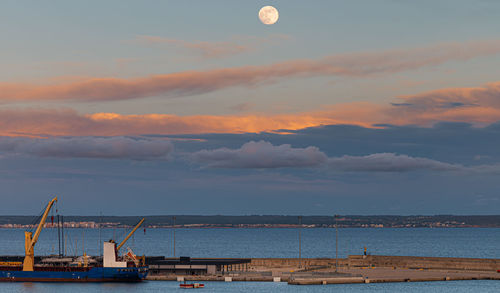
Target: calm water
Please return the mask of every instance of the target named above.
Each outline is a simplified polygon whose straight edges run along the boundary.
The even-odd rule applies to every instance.
[[[345,257],[350,254],[362,254],[363,246],[367,246],[369,253],[383,255],[403,255],[492,258],[500,258],[500,228],[433,228],[393,229],[389,228],[375,229],[353,229],[339,229],[339,257]],[[298,257],[298,229],[176,229],[176,255],[199,257]],[[148,229],[145,234],[141,229],[126,243],[138,254],[173,256],[173,233],[171,229]],[[335,257],[335,230],[319,228],[317,229],[302,229],[302,257]],[[90,255],[99,254],[99,229],[64,229],[68,237],[66,248],[68,254],[72,255],[78,249],[78,255],[82,255],[82,247]],[[24,254],[24,231],[19,229],[0,229],[0,255]],[[47,255],[58,250],[57,229],[44,229],[34,251],[38,255]],[[100,236],[103,241],[113,238],[120,240],[126,235],[124,229],[103,229]]]
[[[365,245],[371,254],[433,256],[500,258],[500,228],[416,229],[339,229],[339,256],[344,257],[350,254],[361,254]],[[298,229],[176,229],[176,255],[199,257],[298,257]],[[334,289],[338,292],[392,291],[397,292],[500,292],[500,281],[458,281],[448,282],[339,285],[319,286],[289,286],[285,283],[261,283],[245,282],[223,283],[208,283],[203,292],[272,292],[276,291],[297,292],[329,292]],[[0,283],[0,292],[107,292],[111,291],[128,292],[164,292],[180,290],[177,282],[146,282],[139,284],[90,284]],[[169,229],[148,229],[145,234],[141,229],[127,243],[137,254],[173,256],[173,231]],[[106,240],[113,238],[120,240],[126,235],[124,229],[103,229],[100,237],[97,229],[66,229],[67,239],[67,254],[74,254],[76,249],[81,256],[83,246],[88,254],[93,255],[100,253],[98,245],[99,239]],[[302,229],[302,257],[335,257],[335,231],[331,229]],[[0,229],[0,255],[24,254],[24,231],[17,229]],[[57,229],[44,229],[35,250],[35,255],[45,255],[58,251]]]
[[[500,281],[450,281],[448,282],[401,283],[365,284],[338,285],[292,286],[285,283],[243,282],[234,282],[230,283],[218,282],[205,282],[206,287],[194,292],[229,292],[233,293],[242,292],[288,292],[292,293],[297,292],[427,292],[431,293],[452,292],[456,293],[465,292],[499,292],[500,286]],[[84,292],[186,292],[186,289],[180,289],[177,282],[158,282],[148,281],[140,284],[69,284],[47,283],[0,283],[0,292],[17,292],[21,293],[34,292],[38,293],[67,292],[77,293]]]

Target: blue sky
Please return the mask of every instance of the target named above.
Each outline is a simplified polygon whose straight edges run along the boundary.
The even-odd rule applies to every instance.
[[[498,35],[500,3],[490,1],[225,1],[47,1],[6,1],[0,10],[0,117],[0,196],[4,198],[1,214],[34,214],[55,193],[68,214],[107,214],[126,215],[159,214],[496,214],[500,203],[497,181],[500,169],[499,141],[500,101],[500,39]],[[281,12],[278,22],[271,26],[260,23],[257,10],[266,5],[273,5]]]

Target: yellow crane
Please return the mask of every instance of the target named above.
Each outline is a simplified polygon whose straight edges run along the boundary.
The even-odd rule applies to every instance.
[[[44,212],[36,230],[34,235],[30,231],[25,231],[25,256],[23,266],[23,271],[34,271],[34,247],[39,237],[40,233],[44,226],[48,215],[50,210],[53,205],[57,200],[57,197],[54,197],[48,204]]]
[[[140,221],[132,230],[125,238],[117,247],[117,252],[125,243],[133,234],[142,224],[144,222],[145,218],[142,218]]]

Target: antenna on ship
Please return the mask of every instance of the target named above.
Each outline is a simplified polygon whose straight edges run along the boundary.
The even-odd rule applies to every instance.
[[[86,254],[85,253],[85,248],[84,243],[85,245],[84,239],[85,231],[83,228],[82,233],[82,255]]]
[[[61,215],[57,214],[57,224],[58,240],[58,253],[59,257],[62,257],[61,244],[61,239],[60,222],[60,216]]]
[[[51,231],[53,231],[53,233],[56,233],[54,222],[55,217],[54,216],[54,209],[51,209]],[[52,247],[51,254],[54,255],[55,255],[55,241],[55,237],[51,237],[54,241],[52,243]],[[57,206],[57,203],[56,204]]]
[[[67,255],[66,254],[65,243],[64,224],[64,219],[62,215],[61,216],[61,233],[62,237],[61,238],[62,244],[62,248],[63,256]]]
[[[98,223],[99,232],[99,240],[98,244],[99,250],[99,255],[102,256],[102,252],[101,239],[101,234],[102,218],[102,210],[100,213],[99,224]]]

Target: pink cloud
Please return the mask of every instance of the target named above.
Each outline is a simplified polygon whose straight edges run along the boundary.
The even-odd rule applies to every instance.
[[[34,136],[47,135],[58,136],[62,135],[77,136],[109,136],[155,134],[245,133],[271,132],[293,130],[332,124],[347,124],[368,127],[378,124],[406,125],[411,124],[430,126],[439,121],[462,122],[484,125],[500,121],[500,81],[480,87],[444,89],[402,97],[402,103],[394,103],[390,105],[383,105],[365,102],[360,102],[323,106],[321,110],[293,113],[268,115],[247,113],[238,115],[204,115],[182,116],[167,114],[124,115],[116,113],[103,113],[81,114],[69,109],[58,110],[50,109],[0,109],[0,135],[30,135]]]
[[[112,101],[144,98],[154,96],[176,97],[180,96],[201,94],[232,87],[243,86],[250,87],[277,82],[283,78],[325,76],[339,76],[358,77],[417,69],[428,66],[436,66],[449,61],[460,61],[482,56],[486,56],[500,53],[500,41],[489,41],[447,44],[440,44],[423,48],[404,49],[375,52],[367,52],[338,55],[317,59],[294,60],[262,66],[248,66],[200,71],[189,71],[130,79],[112,78],[91,78],[86,80],[73,82],[52,84],[0,83],[0,102],[4,103],[42,100],[55,101],[59,100],[70,101]]]
[[[492,82],[481,87],[463,88],[455,88],[441,89],[419,94],[400,97],[407,103],[411,104],[413,109],[428,110],[432,110],[438,108],[449,108],[465,106],[479,106],[500,108],[500,82]]]
[[[393,109],[388,110],[395,118],[404,120],[408,123],[413,123],[421,125],[428,125],[440,121],[465,122],[484,124],[495,122],[500,120],[500,82],[489,83],[481,87],[463,88],[455,88],[441,89],[428,92],[400,97],[404,103],[395,103]]]

